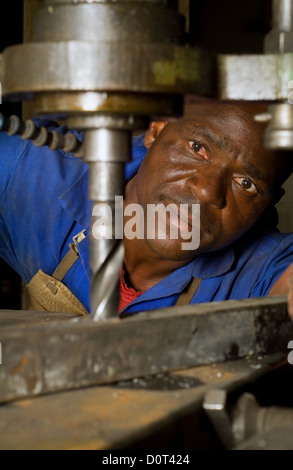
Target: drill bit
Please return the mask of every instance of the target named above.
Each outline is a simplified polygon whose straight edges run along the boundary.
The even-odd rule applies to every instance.
[[[117,205],[117,195],[122,201],[124,192],[124,172],[125,162],[131,158],[131,132],[127,130],[98,128],[85,130],[84,159],[90,166],[89,199],[93,202],[90,241],[91,283],[91,312],[93,320],[100,321],[116,316],[118,312],[119,298],[119,277],[122,266],[124,249],[123,244],[123,232],[122,207]],[[118,218],[121,223],[116,223]]]

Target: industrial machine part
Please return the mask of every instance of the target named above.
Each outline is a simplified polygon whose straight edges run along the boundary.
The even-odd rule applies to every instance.
[[[219,98],[227,100],[242,100],[253,101],[257,100],[264,101],[287,101],[289,92],[288,87],[289,83],[292,78],[293,54],[293,42],[287,39],[293,35],[292,28],[292,18],[293,4],[292,0],[273,0],[273,13],[272,22],[273,28],[264,39],[264,54],[260,55],[218,55],[219,84]]]
[[[293,59],[293,0],[273,0],[272,29],[266,36],[264,40],[264,55],[222,55],[218,57],[219,75],[219,95],[221,99],[240,100],[244,99],[250,101],[258,100],[271,102],[268,108],[268,113],[262,118],[269,123],[264,136],[264,147],[268,149],[278,149],[289,150],[293,148],[293,126],[292,101],[290,103],[290,92],[292,81]]]
[[[265,148],[269,149],[273,149],[288,150],[293,148],[293,109],[292,104],[283,102],[279,103],[273,104],[268,107],[268,112],[270,115],[267,127],[264,134],[264,144]]]
[[[52,150],[61,149],[66,152],[72,152],[79,156],[82,143],[77,138],[75,134],[70,132],[64,135],[61,134],[56,131],[49,131],[44,127],[37,127],[33,120],[22,121],[17,115],[14,115],[7,117],[0,113],[0,131],[5,130],[8,135],[18,135],[23,139],[28,139],[33,141],[34,145],[39,146],[47,145]]]
[[[203,407],[205,411],[209,417],[225,448],[230,449],[234,446],[235,441],[234,436],[232,431],[232,427],[230,419],[227,409],[227,394],[226,390],[220,389],[215,389],[211,388],[206,394],[203,401]]]
[[[260,405],[256,399],[255,396],[250,393],[243,393],[238,399],[233,409],[232,416],[232,423],[233,433],[235,437],[235,442],[236,446],[241,444],[248,440],[253,436],[257,435],[259,439],[264,434],[272,430],[276,430],[279,428],[287,428],[292,430],[293,422],[293,408],[286,407],[270,406],[265,407]],[[293,443],[291,439],[291,445],[293,449]]]
[[[245,392],[238,397],[236,403],[229,403],[230,397],[226,390],[222,388],[210,388],[205,395],[203,401],[203,408],[211,421],[218,436],[225,449],[234,449],[239,450],[249,448],[249,444],[254,443],[255,448],[272,450],[270,447],[271,443],[267,443],[267,439],[269,435],[271,441],[271,433],[277,435],[285,431],[289,437],[283,441],[283,447],[280,449],[293,450],[292,434],[293,424],[293,409],[288,407],[266,406],[261,406],[253,394]],[[282,445],[279,441],[278,445]]]
[[[267,54],[284,54],[288,53],[293,56],[293,1],[289,0],[273,0],[272,30],[266,35],[264,43],[264,52]],[[293,120],[292,101],[290,104],[290,94],[291,70],[290,79],[287,84],[288,93],[286,99],[281,103],[275,103],[269,106],[268,111],[272,115],[264,135],[264,146],[268,149],[293,149]]]
[[[274,53],[281,54],[293,52],[293,4],[291,0],[272,0],[272,28],[270,32],[266,35],[264,42],[264,52],[270,54]]]
[[[27,99],[33,97],[35,108],[39,114],[65,120],[68,127],[84,131],[83,158],[90,166],[89,198],[93,203],[90,239],[91,285],[91,311],[93,320],[102,320],[116,316],[118,309],[118,285],[123,256],[123,249],[121,229],[115,226],[115,196],[124,196],[124,165],[131,157],[131,134],[134,129],[145,129],[149,118],[156,115],[179,115],[182,111],[182,93],[205,93],[211,90],[213,60],[210,56],[195,48],[187,47],[184,38],[184,18],[165,0],[94,0],[44,0],[43,7],[35,11],[34,42],[9,47],[3,51],[3,93],[6,98]],[[103,224],[96,223],[103,214]],[[111,209],[105,211],[105,205]]]

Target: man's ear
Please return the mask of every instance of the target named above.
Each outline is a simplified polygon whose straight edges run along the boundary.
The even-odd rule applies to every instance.
[[[168,123],[168,121],[152,121],[149,126],[148,130],[146,131],[144,140],[144,144],[146,148],[150,148],[152,144],[163,129]]]

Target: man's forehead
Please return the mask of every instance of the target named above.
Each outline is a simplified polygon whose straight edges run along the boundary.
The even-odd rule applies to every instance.
[[[233,139],[228,137],[224,135],[220,132],[214,131],[212,126],[206,125],[200,120],[190,120],[190,122],[182,122],[182,126],[187,132],[191,139],[192,138],[204,137],[206,141],[214,146],[220,150],[224,150],[231,146],[231,142],[233,142]]]
[[[228,117],[234,117],[235,119],[257,124],[254,119],[255,115],[267,111],[267,105],[263,103],[255,102],[235,101],[231,102],[209,101],[210,102],[189,103],[187,102],[184,107],[184,111],[183,116],[194,119],[204,116],[208,118],[222,120]]]
[[[213,134],[224,141],[225,138],[232,143],[236,144],[238,142],[241,146],[245,143],[249,146],[257,146],[260,151],[263,146],[263,140],[266,124],[255,120],[255,116],[266,111],[267,106],[261,103],[233,102],[217,102],[215,103],[198,103],[186,106],[182,120],[181,125],[190,131],[199,127],[206,128],[206,132]]]

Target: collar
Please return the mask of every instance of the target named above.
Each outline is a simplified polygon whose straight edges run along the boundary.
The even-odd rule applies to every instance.
[[[215,252],[206,253],[199,256],[192,261],[193,267],[192,274],[194,277],[198,277],[202,279],[216,277],[224,274],[229,271],[234,263],[235,257],[235,250],[233,246],[230,246]]]
[[[156,298],[168,297],[172,295],[180,294],[190,281],[192,277],[197,277],[201,279],[208,279],[223,275],[231,269],[235,259],[235,253],[233,247],[228,247],[218,252],[200,255],[186,265],[176,270],[157,284],[143,293],[131,303],[133,305],[143,301],[152,300]]]

